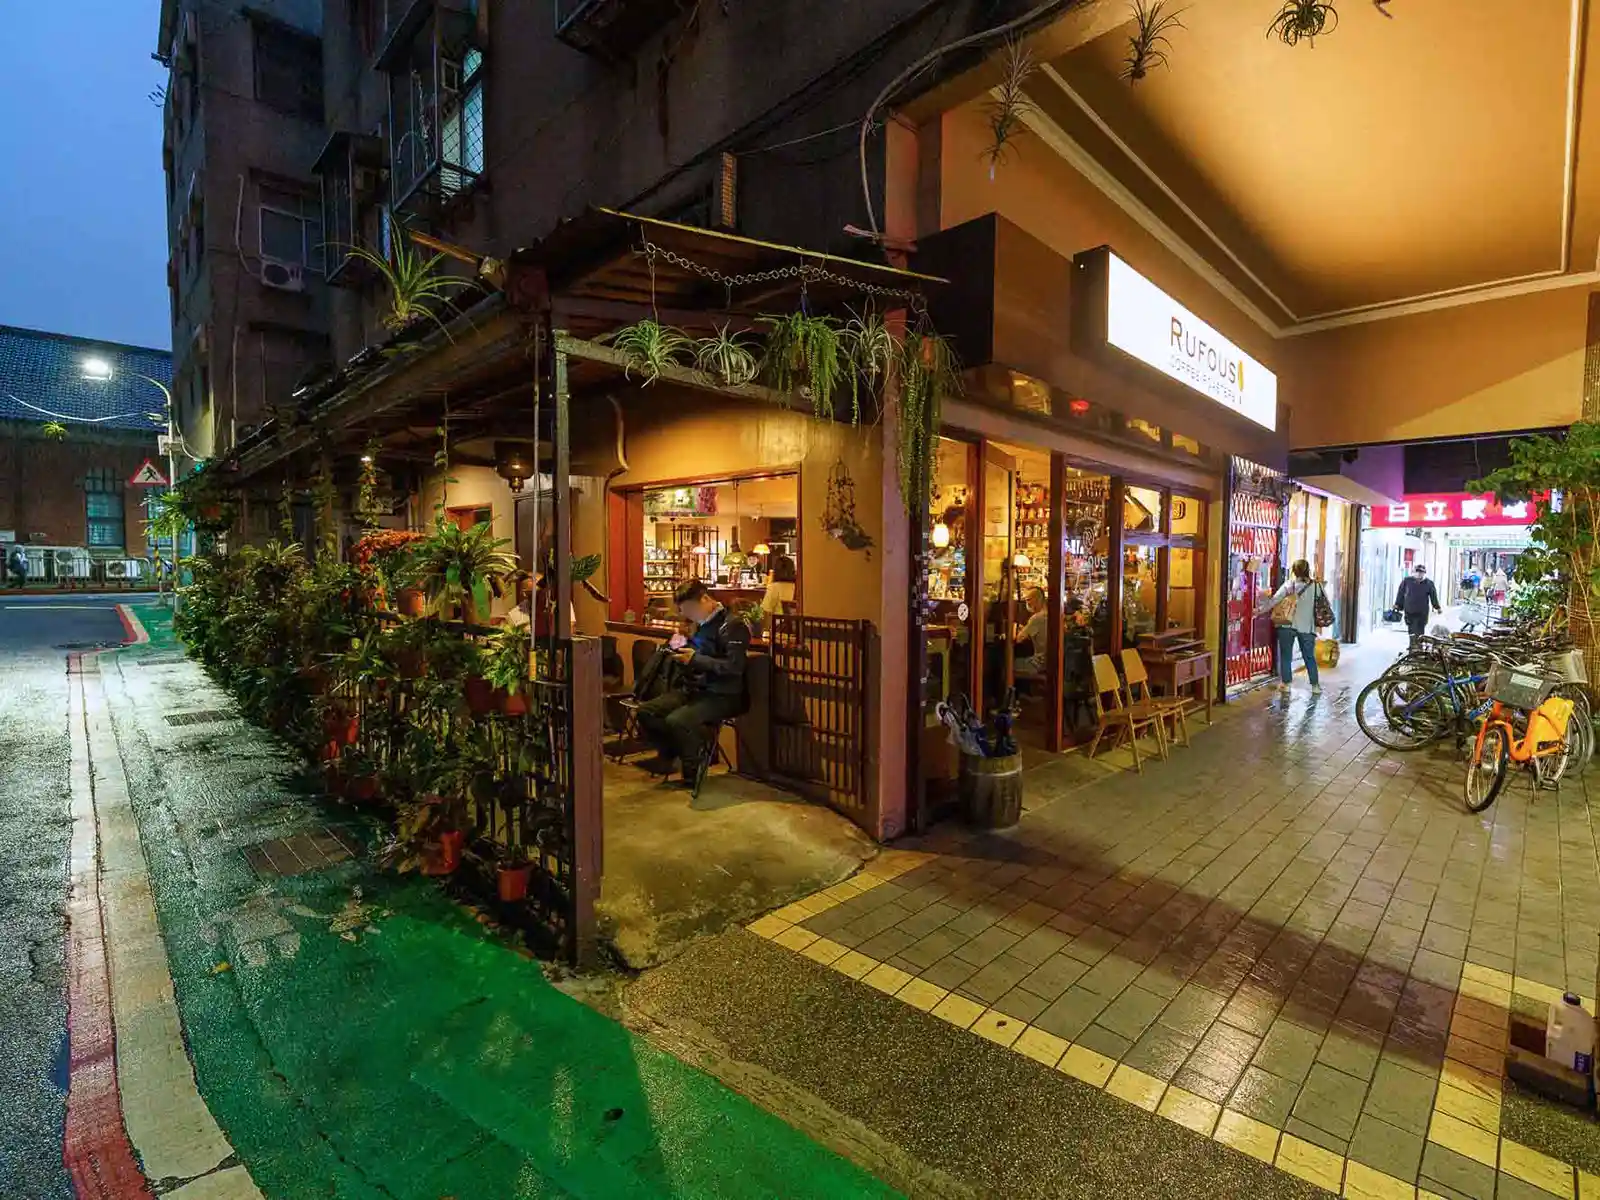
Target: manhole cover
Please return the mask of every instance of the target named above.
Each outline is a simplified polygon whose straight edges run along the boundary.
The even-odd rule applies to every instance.
[[[227,710],[200,710],[196,711],[165,714],[164,719],[169,725],[182,726],[221,722],[235,719],[235,715]]]
[[[351,858],[354,852],[333,830],[324,827],[317,830],[284,838],[272,839],[244,847],[242,853],[247,863],[258,877],[263,879],[296,875],[328,868]]]
[[[179,663],[186,661],[185,656],[180,654],[165,654],[163,655],[153,655],[135,660],[135,665],[141,666],[162,665],[167,665]]]

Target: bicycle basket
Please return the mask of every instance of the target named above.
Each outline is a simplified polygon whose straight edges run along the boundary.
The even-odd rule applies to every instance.
[[[1512,667],[1496,664],[1490,670],[1486,683],[1486,692],[1488,696],[1506,706],[1521,710],[1530,711],[1538,707],[1549,695],[1554,685],[1543,677],[1538,668]]]
[[[1587,684],[1588,680],[1583,649],[1573,648],[1551,656],[1547,661],[1547,671],[1559,676],[1563,683]]]

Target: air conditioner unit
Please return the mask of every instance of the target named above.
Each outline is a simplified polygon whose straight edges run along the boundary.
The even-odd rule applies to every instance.
[[[110,578],[125,578],[128,573],[128,563],[124,560],[113,560],[105,561],[105,575]]]
[[[263,257],[260,276],[262,284],[267,287],[293,292],[303,292],[305,287],[302,264],[287,262],[268,257]]]

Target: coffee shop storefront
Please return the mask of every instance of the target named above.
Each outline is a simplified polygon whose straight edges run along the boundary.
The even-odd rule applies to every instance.
[[[952,280],[934,299],[935,322],[954,335],[967,372],[968,394],[947,406],[926,521],[914,533],[920,627],[913,625],[912,675],[920,674],[921,702],[907,724],[916,747],[909,784],[923,819],[934,818],[958,766],[934,710],[939,701],[963,694],[981,711],[1015,689],[1024,759],[1059,751],[1091,736],[1095,722],[1093,656],[1135,653],[1159,689],[1185,691],[1199,709],[1224,696],[1226,670],[1222,663],[1238,541],[1233,517],[1255,511],[1232,496],[1235,457],[1281,469],[1287,456],[1285,423],[1274,374],[1103,246],[1066,259],[995,213],[921,240],[915,266]]]

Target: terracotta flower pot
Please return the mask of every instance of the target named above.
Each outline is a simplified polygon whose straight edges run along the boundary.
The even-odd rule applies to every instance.
[[[451,874],[459,867],[465,834],[459,830],[450,830],[440,833],[438,840],[441,874]]]
[[[377,797],[379,781],[376,775],[361,775],[347,779],[345,787],[345,795],[353,801],[362,802],[369,802]]]
[[[401,589],[396,596],[397,610],[403,615],[414,617],[420,617],[423,613],[424,601],[422,592],[418,589]]]
[[[506,693],[502,707],[502,711],[507,715],[514,716],[525,715],[528,711],[528,700],[524,691],[520,690],[514,692]]]
[[[528,864],[517,866],[503,866],[498,870],[497,887],[499,899],[505,902],[514,902],[524,900],[527,895],[531,870]]]
[[[480,677],[470,677],[464,683],[464,694],[469,710],[475,715],[484,715],[496,710],[496,690],[487,679]]]
[[[331,744],[342,746],[354,745],[359,738],[360,721],[357,715],[337,710],[328,714],[324,724],[324,731]]]
[[[319,756],[322,761],[330,764],[336,762],[341,754],[343,748],[337,740],[329,740],[322,745]]]

